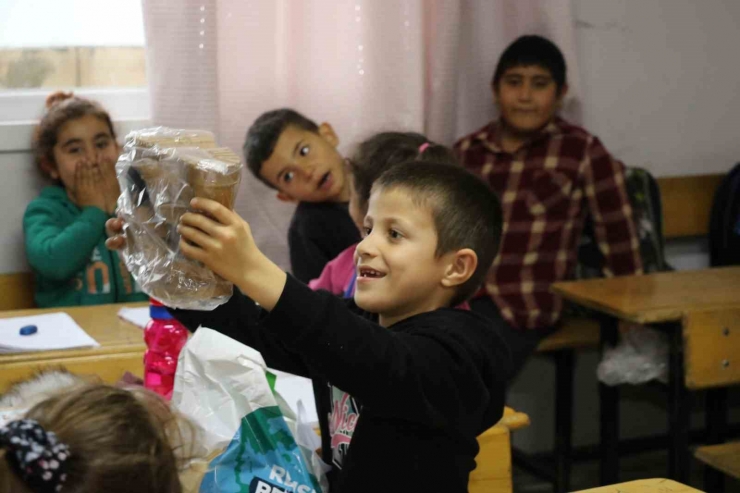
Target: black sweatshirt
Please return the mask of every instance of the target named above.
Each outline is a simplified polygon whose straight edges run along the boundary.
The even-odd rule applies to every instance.
[[[505,385],[510,367],[510,353],[490,321],[472,312],[445,308],[417,315],[385,328],[374,322],[375,317],[359,309],[352,300],[342,300],[326,292],[314,292],[290,276],[277,304],[269,315],[237,290],[228,303],[211,312],[173,310],[173,314],[192,331],[200,325],[216,330],[260,351],[269,367],[313,379],[322,436],[323,461],[337,466],[338,450],[342,464],[329,474],[332,493],[379,492],[466,492],[469,474],[474,468],[478,448],[476,437],[497,422],[503,414]],[[345,407],[350,400],[358,406],[359,418]],[[352,399],[336,400],[344,390]],[[331,411],[335,411],[332,426],[329,422]],[[349,429],[350,436],[341,435]]]
[[[319,277],[325,265],[348,247],[360,241],[359,231],[348,213],[348,205],[344,203],[314,203],[300,202],[296,208],[289,227],[288,240],[292,274],[302,282],[307,283],[311,280]]]

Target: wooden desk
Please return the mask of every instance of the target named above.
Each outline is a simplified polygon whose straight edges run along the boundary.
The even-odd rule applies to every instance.
[[[575,493],[701,493],[700,491],[680,483],[667,479],[658,478],[656,479],[646,479],[599,487],[594,489],[582,490]]]
[[[642,324],[678,321],[691,309],[705,309],[713,306],[722,307],[740,305],[740,266],[690,271],[665,272],[642,276],[630,276],[557,283],[551,290],[567,299],[576,303],[624,320]]]
[[[642,276],[630,276],[558,283],[553,286],[553,291],[568,300],[596,310],[605,315],[600,321],[601,344],[616,345],[618,337],[618,320],[655,324],[666,330],[669,336],[669,371],[668,402],[670,431],[669,476],[681,482],[687,482],[690,468],[689,435],[690,402],[684,379],[682,324],[684,316],[692,311],[701,309],[740,306],[740,267],[660,273]],[[611,484],[618,482],[619,400],[619,388],[599,384],[601,430],[601,484]],[[718,399],[717,394],[710,393],[708,399]]]
[[[102,346],[98,348],[77,349],[7,354],[0,355],[0,392],[5,391],[13,383],[28,377],[41,368],[63,366],[72,373],[97,375],[109,383],[116,382],[127,370],[139,377],[143,376],[143,355],[146,348],[144,343],[142,329],[120,319],[116,314],[123,306],[140,307],[147,306],[145,302],[127,305],[117,304],[82,307],[22,310],[0,312],[0,318],[8,318],[43,314],[62,311],[68,314],[92,337]]]

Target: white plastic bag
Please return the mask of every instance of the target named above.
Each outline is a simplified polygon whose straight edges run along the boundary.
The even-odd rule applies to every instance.
[[[201,437],[200,449],[195,449],[195,455],[212,458],[207,465],[195,465],[199,472],[196,478],[190,477],[184,486],[188,492],[217,493],[244,491],[257,491],[303,493],[325,493],[328,489],[322,464],[315,451],[320,442],[313,431],[297,421],[293,413],[282,398],[274,390],[274,378],[267,372],[264,361],[258,352],[210,329],[200,328],[184,347],[179,357],[172,400],[173,406],[192,421],[199,429]]]
[[[598,379],[605,384],[612,386],[623,384],[641,384],[656,379],[667,384],[668,372],[668,342],[665,334],[655,329],[640,325],[621,334],[620,340],[616,347],[606,349],[597,369]]]

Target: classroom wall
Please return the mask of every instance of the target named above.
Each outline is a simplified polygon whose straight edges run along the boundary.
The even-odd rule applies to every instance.
[[[24,252],[22,228],[22,219],[26,204],[37,195],[44,182],[40,173],[33,165],[30,150],[17,150],[13,151],[0,152],[0,169],[5,174],[0,182],[0,207],[2,211],[0,215],[0,273],[17,272],[28,270]]]
[[[740,159],[740,73],[736,62],[740,36],[740,3],[736,0],[573,0],[581,81],[583,120],[589,130],[600,136],[611,151],[629,165],[645,167],[661,176],[698,174],[724,171]]]

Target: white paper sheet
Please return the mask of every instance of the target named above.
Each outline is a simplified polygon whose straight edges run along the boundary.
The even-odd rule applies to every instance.
[[[150,311],[149,307],[132,308],[124,307],[119,310],[118,315],[122,319],[131,323],[143,329],[145,328],[150,319]]]
[[[68,314],[60,312],[50,314],[0,319],[0,353],[7,353],[52,350],[91,347],[100,347],[99,343],[87,334]],[[29,325],[34,325],[38,328],[36,333],[29,335],[20,335],[20,328]]]

